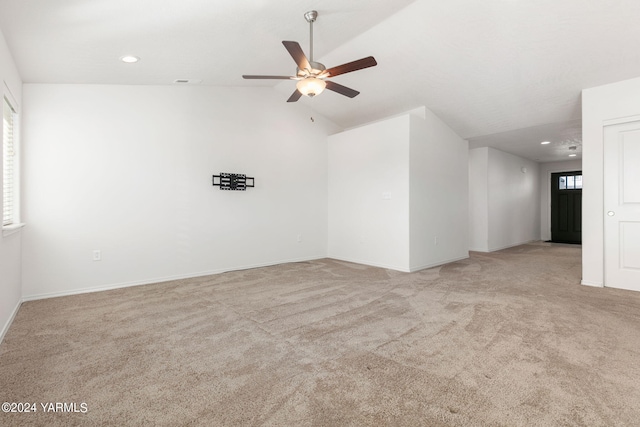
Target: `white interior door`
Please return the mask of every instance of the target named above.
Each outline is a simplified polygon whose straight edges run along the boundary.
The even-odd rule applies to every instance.
[[[640,121],[613,125],[604,127],[604,198],[605,218],[604,222],[605,264],[605,286],[640,291]]]

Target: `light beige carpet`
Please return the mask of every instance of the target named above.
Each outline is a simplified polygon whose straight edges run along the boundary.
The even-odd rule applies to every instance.
[[[37,413],[0,413],[0,425],[43,425],[368,426],[631,426],[640,424],[640,293],[580,286],[580,247],[537,242],[490,254],[472,253],[470,259],[410,274],[327,259],[233,272],[200,278],[24,303],[0,348],[0,402],[36,402]],[[53,402],[86,404],[86,413],[44,412],[40,404]]]

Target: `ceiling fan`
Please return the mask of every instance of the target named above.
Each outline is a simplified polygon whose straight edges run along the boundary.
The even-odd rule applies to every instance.
[[[295,102],[299,100],[302,95],[312,97],[321,93],[325,88],[351,98],[357,96],[360,92],[326,79],[339,75],[378,65],[376,60],[371,56],[358,60],[327,69],[324,65],[313,60],[313,24],[317,18],[318,12],[314,10],[304,13],[305,20],[310,23],[310,54],[308,59],[298,43],[294,41],[282,41],[283,44],[297,65],[296,74],[291,76],[242,75],[243,79],[266,79],[297,80],[296,90],[286,102]]]

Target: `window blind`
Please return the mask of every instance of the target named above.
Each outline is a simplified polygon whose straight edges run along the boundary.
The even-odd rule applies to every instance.
[[[3,152],[3,226],[12,225],[15,220],[14,215],[15,209],[15,187],[16,183],[15,176],[15,156],[14,133],[14,118],[15,112],[5,96],[3,102]]]

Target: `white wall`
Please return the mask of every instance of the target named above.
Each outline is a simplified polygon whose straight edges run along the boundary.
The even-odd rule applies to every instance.
[[[603,200],[604,194],[603,145],[603,126],[614,121],[619,122],[627,121],[640,115],[640,77],[611,84],[583,90],[582,95],[583,155],[582,163],[583,177],[583,188],[582,277],[582,283],[586,285],[599,286],[604,286],[604,227],[604,205]]]
[[[469,238],[468,221],[469,204],[468,169],[468,142],[457,135],[433,113],[425,108],[424,119],[414,115],[410,116],[411,131],[410,138],[410,270],[414,271],[468,257]]]
[[[403,271],[409,271],[409,171],[410,115],[397,117],[332,135],[328,139],[328,257]]]
[[[422,108],[405,114],[329,136],[329,234],[328,257],[404,271],[413,271],[468,257],[468,143],[456,134],[429,110]]]
[[[470,150],[470,198],[472,207],[481,211],[477,217],[470,211],[470,227],[473,231],[470,235],[470,247],[474,250],[489,252],[523,244],[540,238],[540,169],[538,163],[488,147]],[[483,212],[485,203],[482,197],[486,192],[486,223],[482,222],[485,217]]]
[[[546,241],[551,239],[551,174],[557,172],[582,171],[582,160],[571,160],[568,161],[544,163],[540,164],[540,190],[541,222],[540,231],[542,240]]]
[[[310,121],[310,111],[300,105],[286,104],[271,88],[244,88],[71,85],[25,84],[24,93],[23,141],[24,145],[24,218],[28,224],[23,235],[23,290],[27,299],[179,278],[276,263],[325,257],[327,249],[327,165],[326,135],[339,129],[314,113],[315,122]],[[244,173],[255,178],[256,187],[243,192],[222,191],[212,185],[212,175],[221,172]],[[92,261],[92,250],[101,250],[102,261]]]
[[[4,233],[0,238],[0,341],[1,342],[21,302],[21,257],[22,231],[18,230],[12,233]],[[14,61],[5,41],[3,34],[0,31],[0,86],[1,98],[5,96],[12,101],[14,108],[18,108],[18,114],[21,114],[22,94],[22,82]],[[0,150],[0,177],[2,172],[2,154]],[[2,200],[2,188],[0,188],[0,200]]]
[[[489,147],[488,176],[488,186],[489,250],[493,251],[521,244],[540,239],[540,209],[539,164],[535,162],[494,149]],[[523,174],[522,168],[527,169]]]
[[[489,147],[483,147],[469,150],[469,250],[485,252],[489,252],[488,203],[488,171]]]

